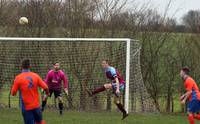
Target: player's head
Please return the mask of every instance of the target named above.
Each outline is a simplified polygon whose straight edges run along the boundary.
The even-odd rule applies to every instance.
[[[180,72],[181,79],[182,77],[183,79],[187,76],[189,75],[190,71],[191,70],[187,67],[183,67]]]
[[[109,63],[108,60],[103,60],[101,64],[102,64],[102,68],[105,68],[109,67]]]
[[[53,63],[54,70],[56,71],[60,70],[60,63],[58,62],[54,62],[56,63]]]
[[[23,70],[24,69],[30,69],[31,67],[31,63],[30,59],[23,59],[21,65]]]

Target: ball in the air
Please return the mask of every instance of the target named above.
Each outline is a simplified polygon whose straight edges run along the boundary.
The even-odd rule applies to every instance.
[[[23,25],[28,24],[28,18],[26,17],[21,17],[19,20],[19,24]]]

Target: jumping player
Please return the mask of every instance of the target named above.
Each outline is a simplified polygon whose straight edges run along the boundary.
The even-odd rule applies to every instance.
[[[192,77],[189,76],[189,72],[190,72],[189,68],[185,67],[186,68],[182,68],[180,72],[180,75],[184,82],[185,90],[186,88],[186,93],[181,96],[180,98],[181,104],[185,105],[185,104],[187,100],[187,105],[188,119],[190,123],[191,124],[195,124],[195,119],[200,120],[200,114],[197,113],[200,112],[200,94],[199,89],[196,83],[192,78]]]
[[[88,91],[89,96],[91,96],[97,94],[97,93],[105,91],[107,89],[112,89],[114,94],[115,94],[115,103],[119,110],[123,113],[123,117],[122,120],[126,118],[128,115],[126,111],[120,101],[120,97],[125,88],[125,82],[123,78],[120,74],[115,68],[110,66],[107,60],[103,60],[102,63],[102,67],[105,71],[106,77],[111,80],[111,83],[105,84],[102,86],[92,91],[91,91],[86,88],[87,93]]]
[[[16,94],[19,89],[22,114],[24,119],[24,123],[27,124],[44,124],[46,123],[42,120],[42,116],[40,106],[39,98],[38,87],[42,87],[48,96],[48,89],[47,85],[43,82],[39,75],[30,71],[30,67],[31,67],[29,59],[24,59],[22,62],[22,73],[16,76],[14,83],[11,90],[11,94],[12,96],[16,95]]]
[[[62,116],[63,110],[63,100],[61,95],[62,91],[62,82],[63,80],[64,87],[64,91],[68,96],[68,79],[64,72],[61,69],[60,71],[60,66],[59,62],[57,62],[53,64],[53,69],[49,71],[46,77],[45,82],[48,86],[49,88],[50,96],[50,98],[53,93],[54,93],[55,98],[58,99],[59,103],[58,101],[59,111]],[[45,106],[47,102],[47,96],[45,96],[44,98],[43,96],[42,107],[42,111],[44,111]]]

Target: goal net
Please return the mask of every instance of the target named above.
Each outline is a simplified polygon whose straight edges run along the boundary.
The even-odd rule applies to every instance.
[[[123,99],[122,99],[126,109],[130,112],[150,112],[155,111],[154,105],[144,85],[141,72],[140,61],[140,46],[137,41],[128,39],[122,39],[86,38],[9,38],[1,37],[0,42],[0,107],[19,107],[19,97],[10,97],[10,88],[13,82],[15,76],[21,72],[20,63],[23,58],[30,58],[32,63],[32,71],[38,73],[44,80],[47,73],[52,67],[52,63],[56,61],[61,62],[61,69],[68,75],[69,81],[69,95],[67,96],[63,94],[65,110],[102,111],[115,111],[116,109],[115,105],[113,104],[112,91],[108,91],[99,94],[93,97],[88,97],[85,88],[93,89],[110,81],[106,79],[104,72],[101,67],[101,61],[105,59],[109,60],[112,66],[113,66],[120,71],[126,81],[126,88]],[[54,109],[57,107],[56,101],[53,97],[48,100],[47,109]]]

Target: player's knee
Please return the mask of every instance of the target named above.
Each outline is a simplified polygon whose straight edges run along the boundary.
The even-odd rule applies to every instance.
[[[47,97],[42,100],[46,102],[47,102]]]
[[[63,103],[62,97],[58,97],[58,99],[59,103]]]
[[[120,101],[117,100],[113,103],[117,104],[120,104]]]
[[[117,98],[115,98],[114,103],[116,104],[120,104],[120,100]]]
[[[104,84],[104,87],[107,89],[111,89],[112,87],[112,85],[110,84]]]

